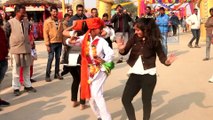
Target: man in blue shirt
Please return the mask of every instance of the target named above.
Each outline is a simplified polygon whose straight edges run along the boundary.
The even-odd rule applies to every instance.
[[[160,31],[161,31],[162,39],[162,44],[164,53],[167,55],[168,52],[167,47],[167,40],[168,34],[169,16],[165,14],[165,10],[162,6],[160,9],[160,15],[157,17],[156,22],[159,27]]]

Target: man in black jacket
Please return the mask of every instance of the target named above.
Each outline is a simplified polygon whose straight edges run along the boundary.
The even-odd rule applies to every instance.
[[[68,26],[72,26],[73,22],[73,21],[78,20],[87,19],[87,18],[84,14],[84,6],[80,4],[79,3],[76,7],[76,11],[77,13],[73,16],[71,18],[69,22],[68,21]],[[83,35],[82,33],[81,35]]]
[[[171,15],[172,15],[170,19],[172,25],[173,35],[174,36],[176,36],[177,33],[177,29],[179,24],[179,18],[176,16],[174,12],[172,12]]]
[[[128,40],[129,33],[130,27],[129,22],[133,21],[131,17],[126,13],[123,12],[123,7],[121,5],[117,5],[116,10],[116,14],[112,16],[111,23],[114,23],[114,29],[116,34],[116,38],[119,37],[123,37],[125,44]],[[118,61],[116,62],[119,63],[123,62],[123,57],[120,57]]]

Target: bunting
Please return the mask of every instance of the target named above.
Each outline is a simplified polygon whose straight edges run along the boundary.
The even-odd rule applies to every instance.
[[[198,0],[146,0],[145,3],[153,4],[154,3],[176,3],[189,2],[195,2]]]

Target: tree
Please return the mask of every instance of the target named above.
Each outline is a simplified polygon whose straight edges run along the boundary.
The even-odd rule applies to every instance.
[[[115,0],[115,3],[119,4],[125,2],[131,2],[131,0]]]
[[[123,6],[127,11],[128,13],[129,11],[132,15],[136,16],[137,14],[137,6],[133,5],[135,4],[134,3],[130,4]],[[129,2],[131,2],[131,0],[115,0],[116,5],[117,4],[121,4],[122,6],[122,3]]]
[[[130,4],[123,7],[128,11],[126,12],[130,12],[133,16],[137,16],[137,6],[134,5],[134,4]]]

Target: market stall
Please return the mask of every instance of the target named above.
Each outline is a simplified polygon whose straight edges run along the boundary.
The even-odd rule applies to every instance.
[[[29,18],[33,17],[35,21],[39,22],[41,18],[42,22],[46,17],[48,17],[45,11],[46,10],[47,10],[49,6],[54,5],[58,5],[56,6],[61,7],[61,3],[60,0],[3,0],[2,3],[3,4],[3,8],[5,11],[6,12],[13,12],[14,10],[15,5],[18,4],[24,4],[26,6],[26,10]]]
[[[191,15],[194,8],[194,4],[195,4],[197,0],[138,0],[139,5],[138,7],[139,11],[139,15],[145,13],[145,6],[148,5],[152,7],[155,13],[156,10],[157,12],[160,7],[164,7],[165,8],[167,13],[170,13],[168,12],[172,11],[178,14],[179,17],[182,17]]]
[[[49,18],[50,12],[49,14],[48,8],[53,5],[58,6],[60,8],[61,8],[61,4],[60,0],[4,0],[2,1],[3,9],[9,16],[14,16],[14,11],[15,5],[20,4],[22,4],[26,6],[27,15],[29,20],[31,24],[33,34],[35,39],[43,39],[43,22],[48,16]],[[63,15],[60,9],[59,14],[59,19],[62,19],[63,17]]]

